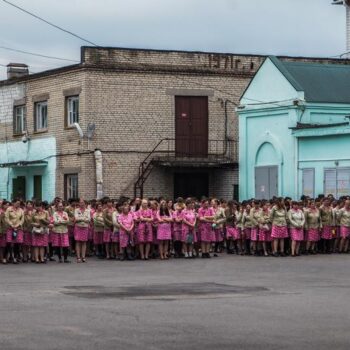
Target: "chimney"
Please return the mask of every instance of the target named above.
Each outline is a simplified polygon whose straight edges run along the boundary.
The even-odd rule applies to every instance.
[[[29,74],[29,70],[27,65],[26,64],[18,63],[9,63],[7,66],[7,79],[9,79],[20,78],[28,75]]]

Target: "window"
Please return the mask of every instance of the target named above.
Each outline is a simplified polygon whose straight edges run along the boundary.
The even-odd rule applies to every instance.
[[[65,190],[65,199],[67,200],[71,198],[78,198],[78,174],[65,174],[64,180]]]
[[[302,169],[302,194],[311,198],[314,198],[315,177],[315,170],[314,168],[311,168],[307,169]]]
[[[23,134],[26,128],[26,124],[25,126],[26,120],[26,107],[23,105],[19,106],[14,107],[13,129],[13,134]]]
[[[79,121],[79,96],[69,96],[71,97],[66,97],[66,125],[67,127],[71,127],[74,123],[78,123]]]
[[[35,121],[34,119],[35,125],[35,131],[37,131],[46,130],[48,127],[48,118],[47,101],[43,101],[45,102],[39,102],[35,103]]]
[[[332,194],[336,198],[344,196],[350,195],[350,168],[332,168],[328,169],[325,169],[324,174],[324,195]]]

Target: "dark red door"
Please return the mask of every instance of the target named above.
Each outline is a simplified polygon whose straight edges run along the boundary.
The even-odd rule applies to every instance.
[[[176,156],[181,157],[207,157],[208,153],[208,97],[199,97],[177,96],[175,98],[175,140]]]

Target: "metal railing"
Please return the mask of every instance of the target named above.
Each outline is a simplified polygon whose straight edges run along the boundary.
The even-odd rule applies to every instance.
[[[154,160],[161,161],[174,161],[187,159],[188,160],[198,160],[214,162],[233,162],[231,163],[238,162],[238,146],[237,141],[212,139],[204,143],[201,139],[171,138],[165,138],[160,140],[141,163],[139,167],[139,175],[134,187],[135,198],[137,194],[138,189],[141,197],[143,194],[143,185],[152,171]]]

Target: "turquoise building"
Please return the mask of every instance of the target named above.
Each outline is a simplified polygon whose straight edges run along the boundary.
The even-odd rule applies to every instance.
[[[332,194],[337,198],[350,193],[350,66],[343,64],[330,64],[281,61],[272,55],[266,59],[241,97],[240,105],[237,109],[239,116],[239,188],[241,200],[252,198],[268,199],[274,196],[288,196],[296,199],[303,195],[314,197],[320,194]]]
[[[9,200],[17,196],[23,197],[27,199],[35,198],[50,201],[55,197],[56,162],[56,158],[51,156],[56,153],[56,139],[52,137],[34,139],[25,143],[21,141],[9,142],[0,144],[0,158],[1,162],[0,169],[0,198],[5,198]],[[15,188],[16,194],[13,193]]]

